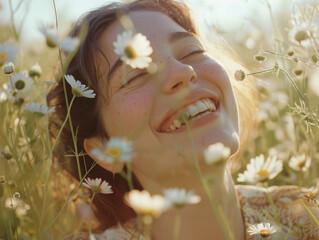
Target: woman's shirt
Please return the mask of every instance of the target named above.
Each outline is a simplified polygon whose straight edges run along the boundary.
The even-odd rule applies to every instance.
[[[317,200],[309,198],[309,189],[295,186],[278,186],[266,188],[244,185],[237,185],[236,190],[239,200],[246,229],[252,224],[264,223],[268,222],[274,225],[280,225],[281,231],[272,235],[269,239],[305,240],[308,239],[315,240],[319,240],[319,226],[305,207],[305,204],[319,221],[319,206]],[[132,239],[132,232],[128,231],[128,229],[133,229],[134,222],[132,222],[125,225],[125,230],[123,227],[119,226],[108,229],[100,235],[94,235],[95,239],[100,240],[128,240]],[[72,239],[84,240],[87,239],[92,240],[94,236],[83,235]],[[251,236],[246,231],[246,239],[249,240],[260,239],[258,235]],[[143,240],[142,236],[139,240]]]
[[[295,186],[279,186],[269,187],[268,189],[260,187],[243,185],[237,185],[236,189],[241,207],[244,221],[247,229],[249,224],[253,224],[269,222],[280,226],[282,231],[273,235],[271,239],[305,240],[307,239],[315,240],[319,239],[319,226],[315,221],[304,205],[304,203],[319,221],[319,207],[318,202],[314,199],[309,198],[309,189]],[[246,240],[258,239],[251,236],[246,233]]]

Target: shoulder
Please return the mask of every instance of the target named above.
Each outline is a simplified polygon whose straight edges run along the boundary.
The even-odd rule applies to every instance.
[[[242,210],[243,217],[246,224],[254,224],[262,222],[268,222],[279,225],[282,229],[282,234],[290,237],[287,239],[319,239],[319,227],[308,211],[307,208],[312,212],[317,219],[319,218],[319,207],[317,202],[308,197],[309,195],[309,189],[295,186],[277,186],[266,188],[254,186],[241,185],[237,185],[236,190]]]

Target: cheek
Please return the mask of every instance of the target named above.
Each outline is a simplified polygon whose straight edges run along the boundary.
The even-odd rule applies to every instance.
[[[154,95],[148,89],[144,88],[134,89],[126,93],[119,93],[113,96],[109,104],[103,114],[105,128],[109,136],[125,136],[129,137],[130,133],[133,133],[141,130],[141,128],[149,125],[149,115],[153,101],[152,96]]]
[[[202,73],[200,76],[201,79],[205,79],[207,84],[211,83],[218,88],[221,94],[223,103],[226,109],[228,115],[236,129],[238,129],[238,113],[237,104],[232,86],[231,81],[225,69],[222,65],[217,62],[210,60],[198,66],[198,72]]]

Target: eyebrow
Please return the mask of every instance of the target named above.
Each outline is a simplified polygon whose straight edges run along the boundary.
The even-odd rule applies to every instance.
[[[198,36],[195,34],[191,32],[185,31],[181,31],[183,32],[173,32],[169,37],[169,42],[175,42],[182,39],[192,37],[198,39]],[[123,61],[119,58],[115,62],[110,69],[109,73],[108,74],[108,80],[112,76],[115,71],[123,65]]]

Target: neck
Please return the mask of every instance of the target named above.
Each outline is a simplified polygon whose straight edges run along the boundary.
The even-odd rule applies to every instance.
[[[189,177],[182,182],[183,186],[187,186],[187,190],[194,190],[196,194],[201,197],[201,201],[199,204],[186,206],[181,209],[173,209],[165,213],[159,218],[155,219],[153,226],[153,235],[155,240],[170,239],[181,239],[186,240],[197,239],[201,239],[205,240],[214,238],[220,240],[227,240],[229,239],[244,240],[244,226],[239,203],[237,197],[232,179],[228,170],[223,166],[219,166],[214,175],[214,177],[209,185],[205,188],[202,183],[198,178],[194,179]],[[161,186],[157,186],[160,188],[155,192],[159,193],[165,187]]]

